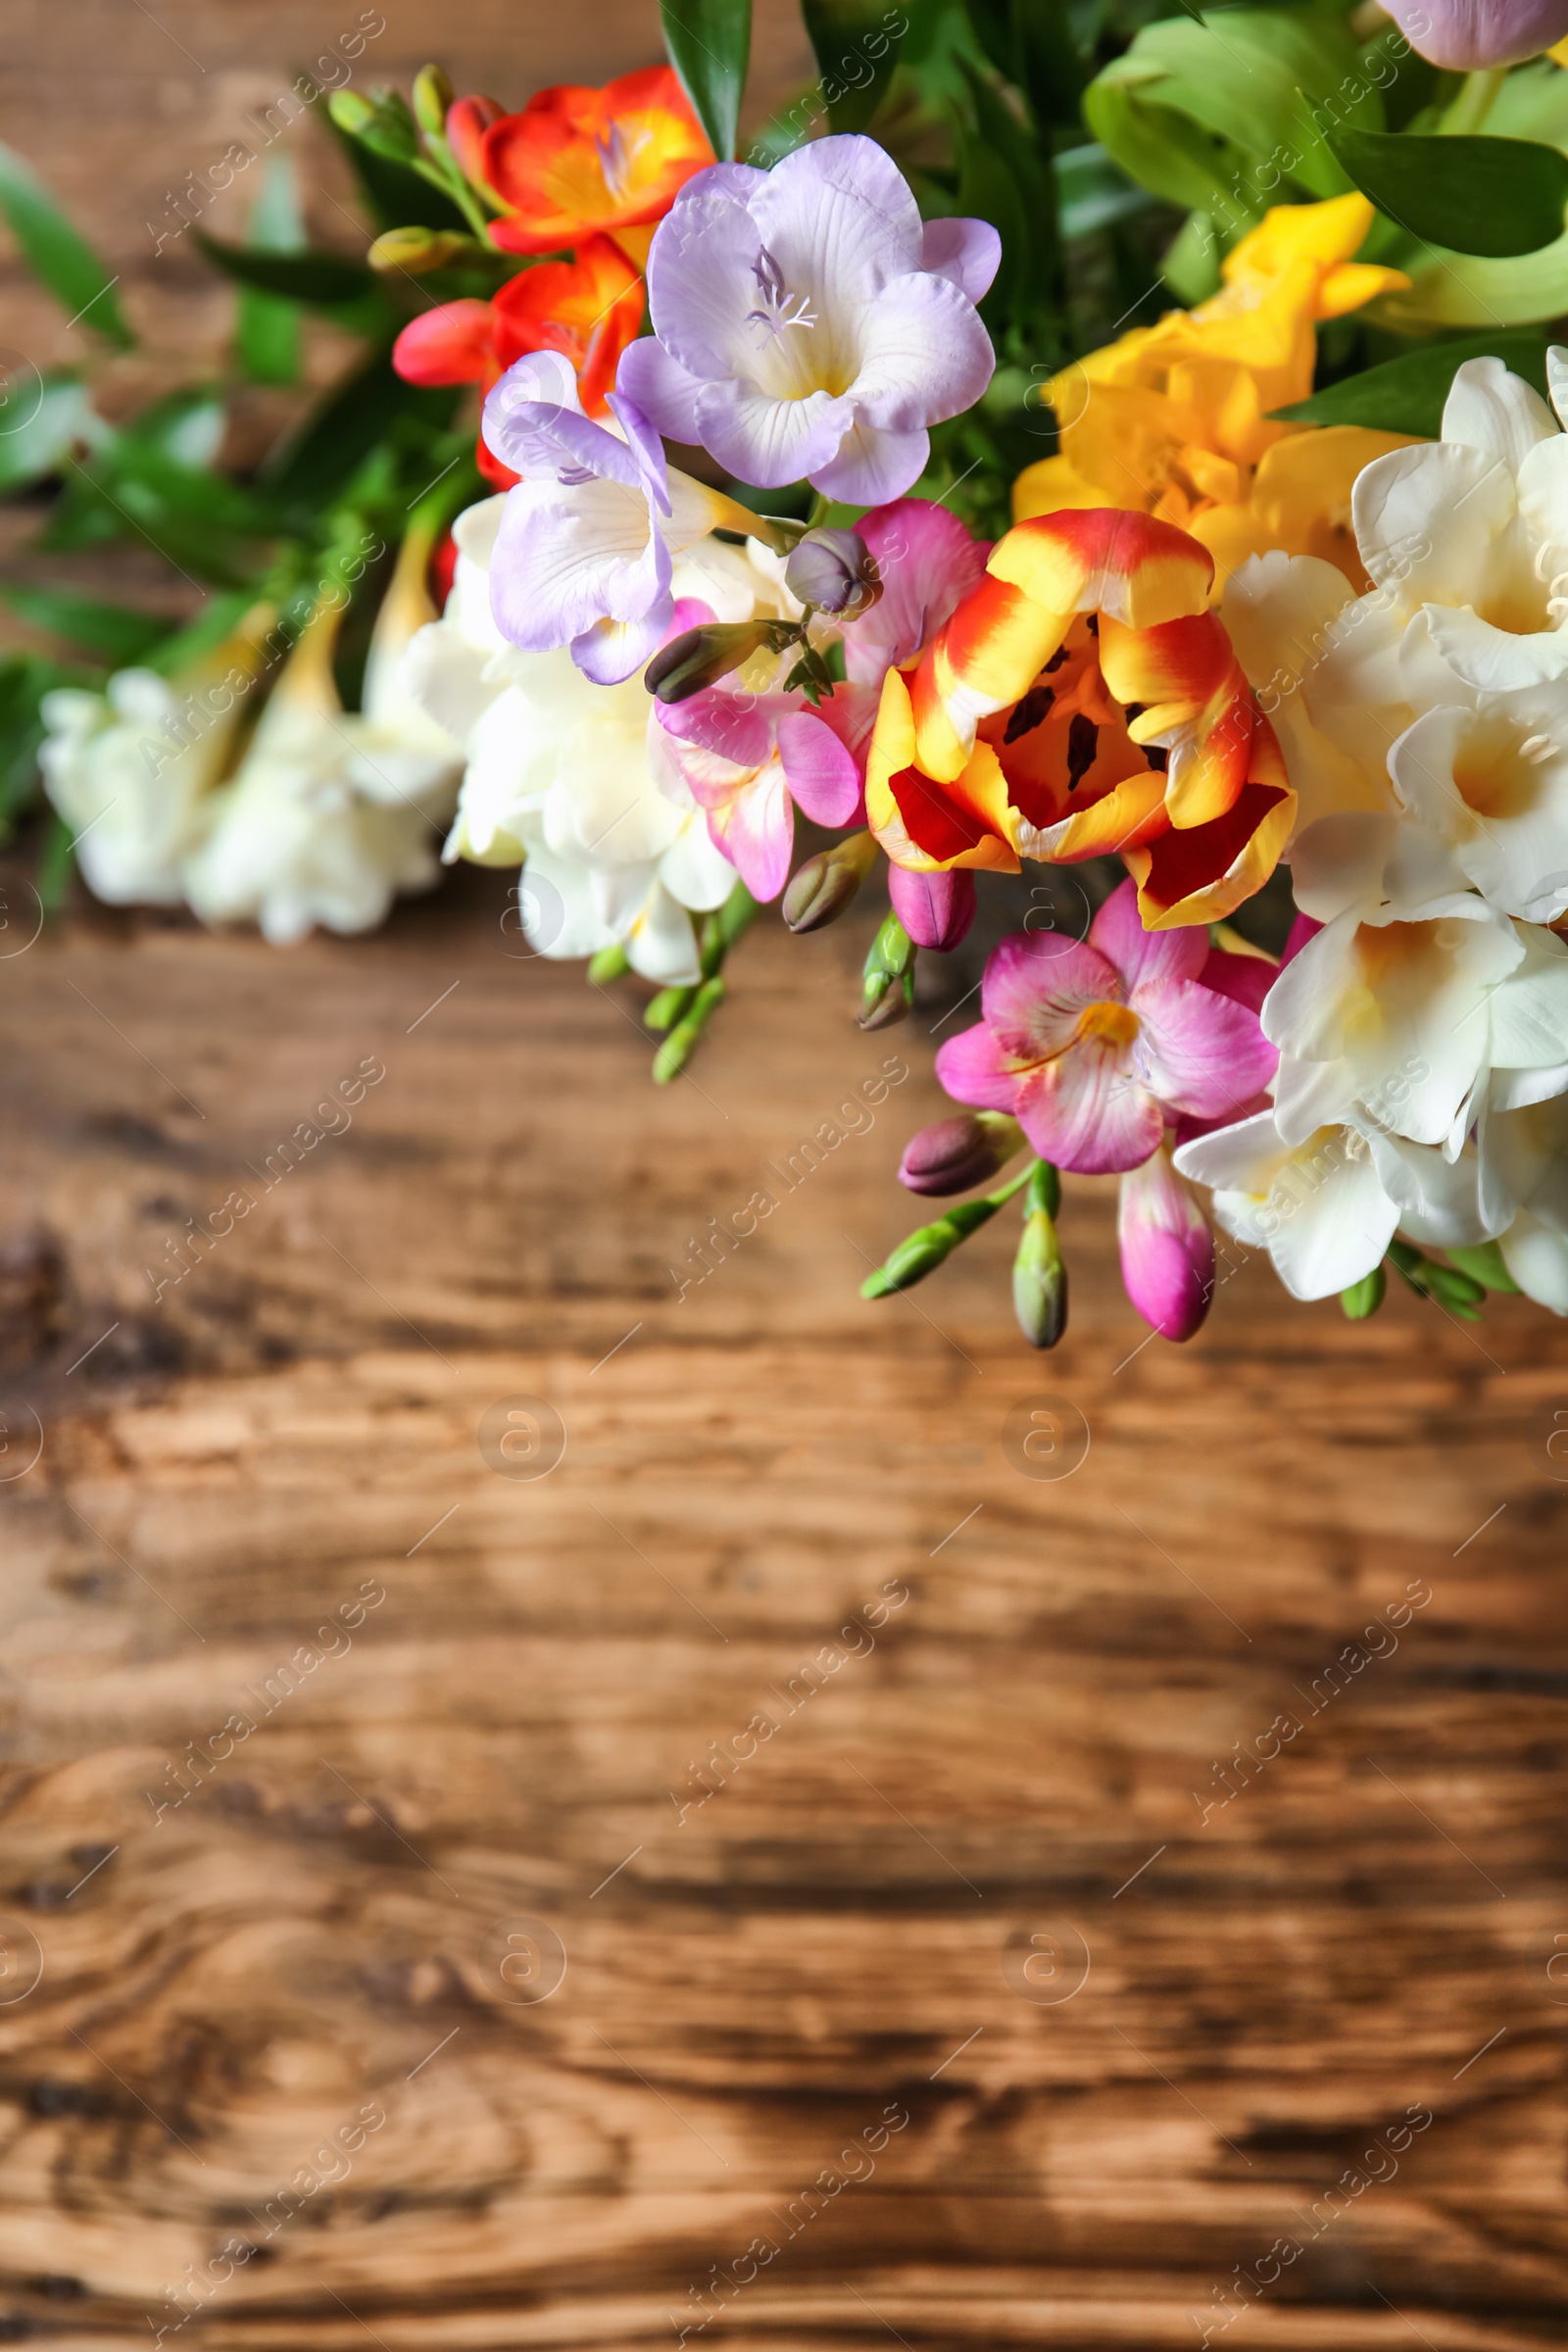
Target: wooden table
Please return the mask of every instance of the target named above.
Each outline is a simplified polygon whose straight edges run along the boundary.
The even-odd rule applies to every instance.
[[[81,914],[0,965],[5,1010],[6,1558],[5,1982],[0,2333],[91,2348],[198,2339],[224,2352],[690,2344],[1186,2346],[1226,2331],[1267,2347],[1527,2347],[1559,2342],[1568,2296],[1563,2211],[1563,1492],[1550,1431],[1568,1405],[1565,1335],[1514,1301],[1470,1330],[1402,1296],[1367,1327],[1287,1304],[1263,1262],[1239,1258],[1201,1337],[1181,1350],[1147,1336],[1117,1289],[1109,1188],[1069,1187],[1074,1326],[1051,1358],[1015,1339],[1000,1229],[908,1298],[862,1306],[857,1279],[914,1215],[891,1178],[904,1136],[936,1110],[927,1017],[871,1040],[847,1020],[858,937],[755,932],[690,1082],[655,1092],[631,995],[515,956],[499,876],[466,874],[370,940],[276,951],[150,919]],[[553,1406],[566,1445],[547,1476],[512,1477],[495,1427],[516,1397]],[[690,1247],[762,1188],[778,1207],[699,1285]],[[815,1167],[797,1149],[880,1071],[889,1093]],[[185,1233],[255,1202],[154,1301]]]

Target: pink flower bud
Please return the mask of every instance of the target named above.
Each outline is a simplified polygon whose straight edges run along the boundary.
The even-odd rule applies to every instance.
[[[506,109],[495,98],[480,95],[459,98],[450,106],[446,121],[446,137],[460,168],[470,182],[481,188],[487,185],[483,158],[483,137],[486,130],[505,116]]]
[[[974,874],[962,869],[932,873],[914,872],[892,864],[889,870],[889,888],[893,908],[910,939],[919,947],[946,953],[959,946],[974,919],[977,902]]]
[[[1568,35],[1568,0],[1388,0],[1389,12],[1421,57],[1442,68],[1460,71],[1506,66],[1537,56]]]
[[[1118,1227],[1123,1283],[1130,1299],[1144,1319],[1168,1340],[1182,1343],[1194,1336],[1205,1318],[1214,1286],[1214,1249],[1212,1232],[1192,1191],[1174,1169],[1168,1149],[1162,1144],[1148,1161],[1121,1176]]]

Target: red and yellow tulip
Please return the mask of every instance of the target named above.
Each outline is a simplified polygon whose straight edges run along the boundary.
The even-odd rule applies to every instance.
[[[1288,837],[1296,806],[1277,742],[1247,682],[1220,620],[1207,610],[1213,560],[1197,541],[1168,523],[1113,509],[1078,509],[1016,524],[993,549],[986,580],[961,602],[910,671],[886,676],[866,772],[867,820],[894,863],[915,871],[1017,867],[1021,856],[1064,863],[1119,852],[1138,884],[1140,915],[1149,930],[1214,920],[1226,915],[1266,881]]]

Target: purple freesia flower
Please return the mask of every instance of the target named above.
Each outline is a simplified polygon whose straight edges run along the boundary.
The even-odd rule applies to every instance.
[[[1149,933],[1140,925],[1135,886],[1129,879],[1102,905],[1081,944],[1048,931],[1012,934],[989,957],[982,989],[983,1020],[939,1049],[935,1071],[949,1094],[961,1102],[1014,1114],[1036,1152],[1063,1169],[1089,1173],[1119,1172],[1142,1166],[1183,1113],[1204,1119],[1235,1118],[1268,1081],[1278,1059],[1250,1006],[1200,984],[1210,947],[1202,926]]]
[[[540,351],[517,362],[497,383],[484,404],[483,430],[487,446],[522,479],[508,495],[491,564],[491,606],[501,633],[522,651],[541,652],[568,646],[577,667],[598,684],[619,684],[642,666],[667,635],[673,610],[672,562],[717,527],[746,530],[756,519],[720,494],[668,469],[660,437],[634,401],[616,392],[608,399],[619,435],[583,414],[571,364],[561,354]]]
[[[800,147],[768,171],[721,163],[688,179],[653,240],[646,270],[654,334],[631,345],[618,363],[617,387],[671,440],[704,446],[733,476],[766,488],[806,479],[828,496],[865,506],[896,498],[910,487],[927,463],[928,426],[972,407],[990,380],[996,360],[975,309],[1001,263],[1000,238],[986,222],[959,219],[922,224],[912,193],[887,153],[869,137],[838,134]]]

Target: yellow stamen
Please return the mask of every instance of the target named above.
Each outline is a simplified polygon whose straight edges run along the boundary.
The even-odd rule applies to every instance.
[[[1141,1026],[1139,1016],[1126,1005],[1114,1002],[1102,1001],[1088,1004],[1080,1014],[1073,1043],[1103,1041],[1117,1048],[1129,1045],[1137,1038]]]

